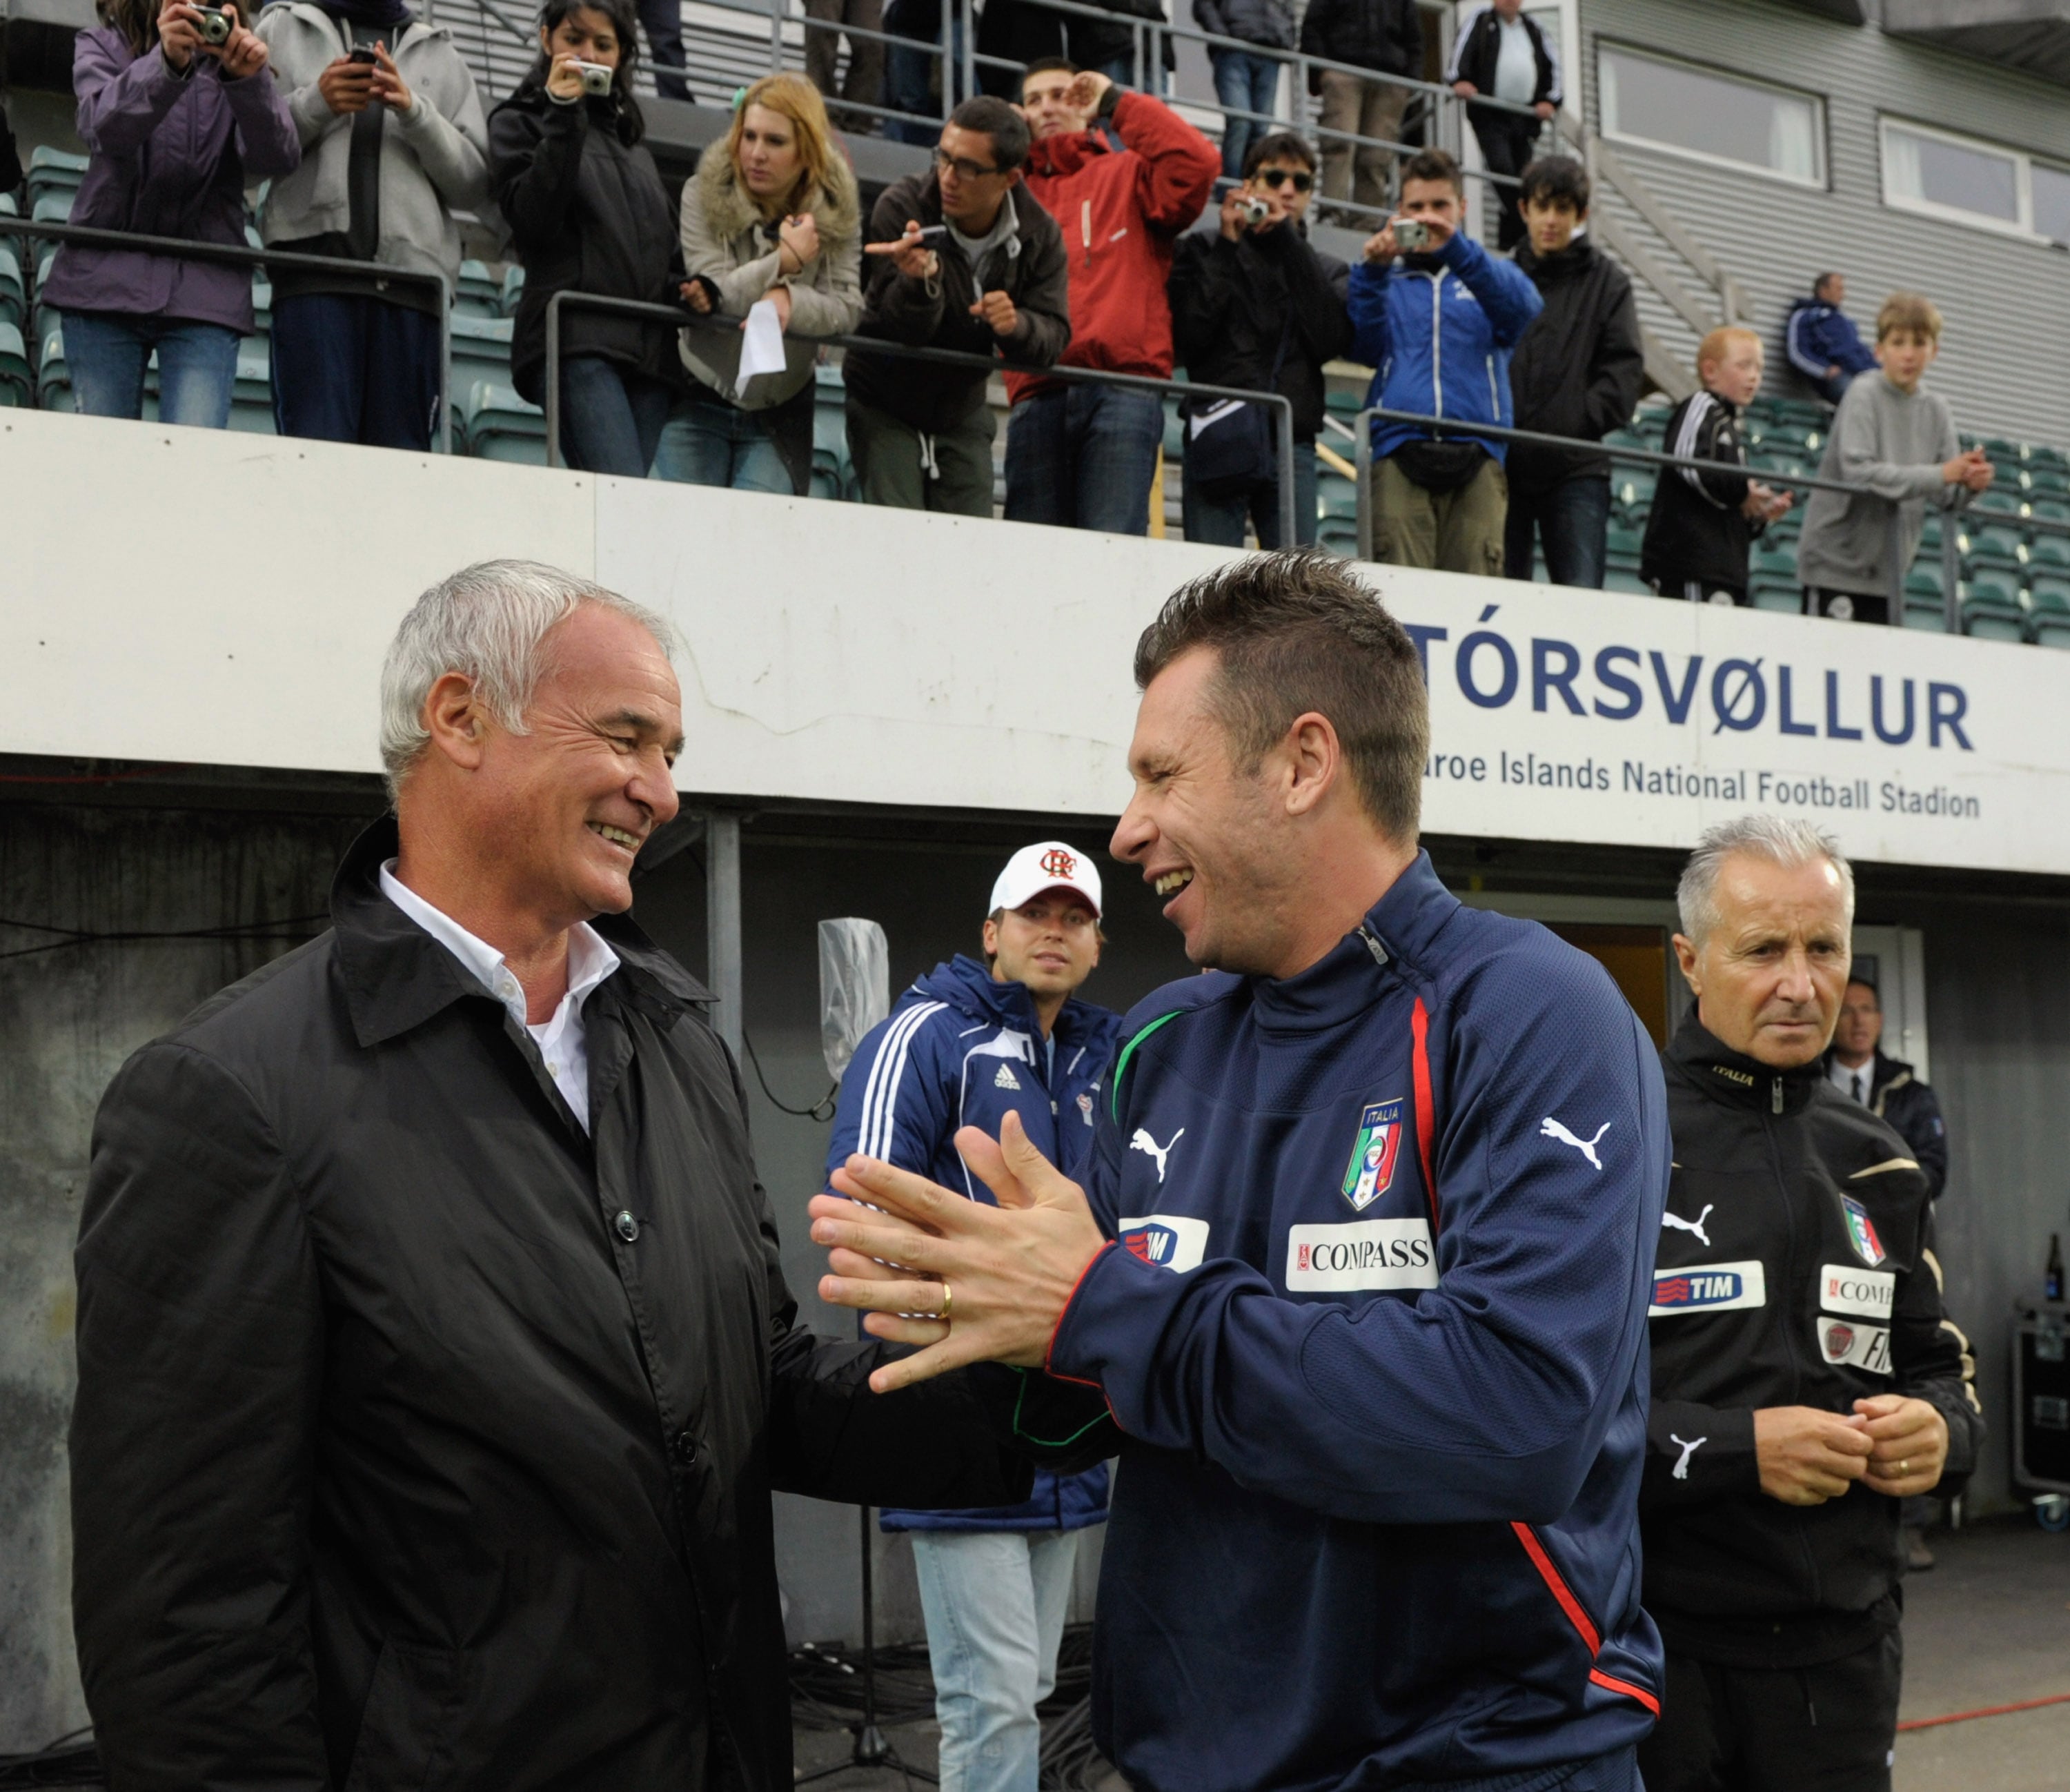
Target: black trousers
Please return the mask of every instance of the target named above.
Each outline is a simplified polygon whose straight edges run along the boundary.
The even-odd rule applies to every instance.
[[[1520,175],[1532,158],[1544,127],[1537,118],[1499,113],[1469,116],[1488,171],[1513,178]],[[1521,215],[1518,187],[1512,184],[1491,186],[1499,202],[1498,243],[1499,249],[1508,252],[1523,241],[1527,233]]]
[[[1640,1769],[1647,1792],[1889,1792],[1902,1664],[1901,1636],[1894,1631],[1854,1655],[1800,1670],[1742,1669],[1668,1654],[1661,1720],[1639,1749]]]
[[[1852,593],[1806,587],[1804,591],[1803,614],[1840,620],[1883,624],[1889,622],[1888,595]]]

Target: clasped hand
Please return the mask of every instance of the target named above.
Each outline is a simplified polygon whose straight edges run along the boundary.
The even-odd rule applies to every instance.
[[[1947,1421],[1930,1403],[1916,1398],[1892,1394],[1857,1400],[1850,1415],[1801,1406],[1757,1409],[1753,1415],[1757,1459],[1762,1491],[1785,1504],[1809,1507],[1843,1495],[1856,1479],[1876,1493],[1904,1499],[1930,1491],[1940,1482],[1948,1447]]]
[[[1055,1328],[1086,1267],[1105,1242],[1081,1188],[1059,1172],[1029,1142],[1017,1115],[1007,1114],[997,1142],[972,1126],[955,1135],[958,1152],[1000,1203],[992,1207],[878,1160],[855,1155],[832,1178],[835,1193],[816,1195],[809,1204],[813,1241],[829,1248],[830,1270],[818,1289],[827,1303],[865,1311],[864,1328],[877,1338],[923,1347],[872,1373],[872,1389],[886,1393],[972,1363],[992,1360],[1031,1368],[1044,1364]],[[904,1316],[940,1313],[947,1299],[949,1319]]]

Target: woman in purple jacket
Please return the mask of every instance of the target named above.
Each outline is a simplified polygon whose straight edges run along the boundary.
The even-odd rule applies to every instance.
[[[220,243],[244,242],[243,188],[296,167],[301,157],[297,134],[279,86],[267,72],[268,50],[227,0],[228,34],[219,44],[207,41],[204,10],[184,0],[100,0],[101,27],[78,35],[73,71],[79,132],[92,154],[71,215],[75,224]],[[255,327],[249,268],[128,250],[63,245],[43,292],[62,314],[65,356],[79,411],[140,419],[146,362],[155,348],[159,358],[161,420],[220,429],[228,421],[239,338]]]

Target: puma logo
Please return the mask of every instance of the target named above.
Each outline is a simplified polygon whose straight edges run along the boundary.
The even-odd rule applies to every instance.
[[[1591,1138],[1585,1141],[1576,1135],[1558,1120],[1548,1116],[1541,1120],[1540,1136],[1551,1137],[1577,1150],[1600,1172],[1603,1167],[1595,1148],[1613,1123],[1605,1123]]]
[[[1671,1475],[1671,1479],[1686,1481],[1688,1478],[1689,1463],[1695,1451],[1708,1440],[1703,1437],[1687,1442],[1677,1435],[1671,1434],[1670,1441],[1680,1446],[1682,1453]]]
[[[1164,1146],[1160,1147],[1147,1130],[1139,1127],[1135,1132],[1130,1144],[1130,1149],[1141,1151],[1153,1157],[1157,1165],[1158,1178],[1160,1186],[1165,1177],[1167,1158],[1186,1129],[1181,1127]]]
[[[1672,1228],[1692,1233],[1708,1249],[1712,1245],[1704,1229],[1704,1223],[1708,1215],[1714,1209],[1714,1204],[1708,1204],[1695,1220],[1687,1220],[1667,1212],[1663,1212],[1663,1228]]]

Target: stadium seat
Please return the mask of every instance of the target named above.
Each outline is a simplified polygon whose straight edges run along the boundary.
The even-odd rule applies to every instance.
[[[1343,519],[1325,517],[1318,522],[1318,545],[1326,550],[1348,558],[1356,558],[1358,550],[1357,534],[1355,523]]]
[[[508,268],[503,278],[501,295],[501,313],[505,316],[514,316],[522,295],[524,284],[524,270],[521,265],[513,264]]]
[[[493,319],[503,316],[503,284],[483,262],[469,259],[461,263],[452,301],[452,315],[456,318]]]
[[[2060,648],[2070,648],[2070,575],[2037,574],[2030,591],[2029,624],[2032,638],[2038,644]]]
[[[2019,566],[2023,563],[2027,552],[2027,533],[2017,522],[1993,518],[1979,518],[1967,534],[1967,554],[1970,559]]]
[[[2031,569],[2043,567],[2070,567],[2070,536],[2054,530],[2031,530],[2029,535],[2027,563]]]
[[[1755,572],[1749,581],[1750,607],[1771,613],[1802,614],[1802,591],[1794,575],[1785,577],[1772,573]]]
[[[69,212],[72,199],[84,180],[88,166],[88,157],[44,145],[37,147],[31,154],[23,186],[33,218],[43,219],[46,215],[40,206],[44,199],[55,194],[61,198],[64,213]]]
[[[35,399],[35,378],[28,350],[18,322],[0,321],[0,406],[15,408],[32,407]]]
[[[252,292],[255,320],[255,334],[260,339],[270,343],[273,288],[260,274],[255,274]]]
[[[2027,614],[2019,584],[2010,576],[1996,568],[1982,568],[1968,582],[1961,603],[1963,632],[1981,639],[2019,641],[2027,638]]]
[[[10,239],[0,242],[0,321],[14,324],[19,329],[29,323],[29,292],[22,267],[18,242]]]
[[[452,390],[456,393],[467,393],[478,380],[507,387],[510,384],[510,349],[513,325],[511,321],[493,313],[464,313],[456,309],[450,321],[452,334]]]
[[[547,460],[544,412],[526,402],[509,386],[480,380],[469,389],[460,415],[468,453],[480,458],[503,462],[544,466]]]
[[[54,323],[41,342],[37,359],[37,407],[45,411],[69,412],[75,410],[64,354],[61,326]]]
[[[1612,564],[1607,568],[1603,587],[1606,591],[1622,592],[1651,597],[1657,595],[1638,575],[1635,563],[1629,566]]]
[[[254,337],[243,342],[239,346],[229,426],[232,431],[270,436],[277,433],[270,378],[270,346],[268,339]]]

